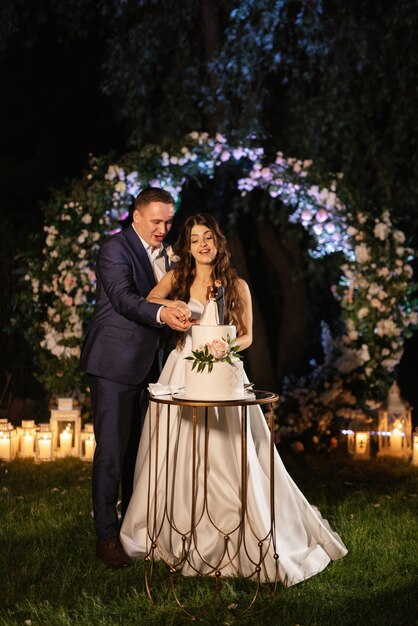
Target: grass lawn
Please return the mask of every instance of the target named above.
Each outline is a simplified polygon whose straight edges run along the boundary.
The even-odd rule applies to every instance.
[[[213,580],[179,578],[178,590],[192,612],[203,614],[201,623],[232,625],[328,626],[351,625],[407,626],[418,625],[418,469],[404,462],[383,459],[354,462],[342,456],[328,457],[285,456],[284,461],[290,473],[310,501],[318,506],[346,543],[350,554],[343,559],[333,563],[323,572],[302,584],[286,589],[280,586],[274,595],[264,588],[248,615],[239,615],[249,602],[254,588],[254,584],[238,579],[224,580],[221,599],[214,593]],[[83,625],[179,625],[191,622],[177,606],[168,588],[165,572],[158,566],[159,578],[155,585],[155,604],[149,601],[145,592],[144,563],[139,561],[126,571],[109,571],[95,557],[95,544],[90,505],[90,466],[75,458],[39,465],[23,460],[0,464],[0,625]]]

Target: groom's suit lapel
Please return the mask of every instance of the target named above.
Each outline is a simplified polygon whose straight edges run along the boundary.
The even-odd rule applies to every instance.
[[[138,235],[134,230],[132,226],[128,226],[124,231],[125,234],[130,244],[134,251],[135,255],[142,267],[148,279],[152,286],[155,286],[156,282],[152,266],[147,253]]]

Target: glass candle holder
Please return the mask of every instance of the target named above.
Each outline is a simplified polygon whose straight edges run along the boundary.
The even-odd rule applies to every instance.
[[[52,461],[53,459],[53,434],[51,429],[49,423],[39,424],[38,430],[36,434],[36,460],[41,462]]]
[[[61,457],[70,456],[72,452],[73,444],[73,432],[71,426],[71,424],[67,424],[63,431],[59,434],[59,449]]]
[[[7,420],[0,423],[0,460],[10,461],[14,459],[16,455],[17,446],[16,443],[16,430]]]
[[[18,450],[19,456],[27,458],[34,458],[35,454],[36,426],[34,420],[22,420],[21,427],[18,427],[17,432],[19,446]]]
[[[88,461],[92,461],[94,456],[94,452],[96,444],[95,439],[93,428],[93,424],[87,423],[84,428],[81,432],[80,439],[80,457],[84,460]]]
[[[418,466],[418,428],[416,428],[412,436],[412,464],[416,466]]]

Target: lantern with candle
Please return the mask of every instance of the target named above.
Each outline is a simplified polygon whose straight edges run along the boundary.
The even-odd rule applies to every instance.
[[[22,420],[22,426],[17,428],[17,433],[19,445],[19,454],[21,457],[32,458],[35,456],[35,451],[36,429],[35,422],[32,420]]]
[[[7,420],[5,420],[0,423],[0,460],[10,461],[15,458],[17,449],[16,430]]]
[[[18,442],[17,431],[11,433],[10,437],[12,444],[12,457],[14,458],[16,455],[18,451]],[[7,418],[0,418],[0,426],[4,431],[9,430],[9,431],[13,431],[15,430],[13,425],[9,422]]]
[[[36,460],[40,462],[49,461],[53,461],[53,433],[50,427],[49,423],[40,423],[36,435]]]
[[[411,442],[412,421],[411,408],[408,404],[401,399],[399,387],[395,381],[390,388],[387,400],[381,407],[378,412],[379,456],[389,456],[401,458],[410,458],[412,453]]]
[[[413,433],[412,436],[412,464],[416,466],[418,466],[418,426]]]
[[[370,453],[370,449],[371,429],[372,419],[359,410],[352,411],[353,417],[349,425],[349,430],[347,431],[348,439],[348,451],[355,460],[369,460],[371,456]]]
[[[80,411],[77,409],[69,409],[61,410],[52,408],[51,413],[50,424],[53,435],[53,445],[54,453],[57,457],[72,456],[77,456],[79,451],[81,423]]]
[[[95,447],[95,438],[92,423],[86,423],[83,430],[81,431],[80,440],[80,457],[84,460],[88,461],[92,461],[93,459]]]

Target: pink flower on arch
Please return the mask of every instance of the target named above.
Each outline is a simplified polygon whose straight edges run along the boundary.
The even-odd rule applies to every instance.
[[[321,223],[326,221],[329,217],[329,216],[328,212],[324,209],[319,209],[316,215],[316,220]]]
[[[301,217],[304,222],[308,222],[312,220],[312,212],[308,209],[304,209],[301,214]]]

